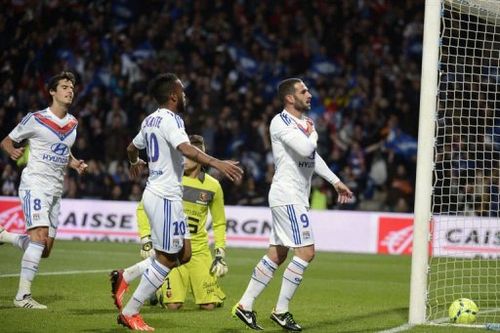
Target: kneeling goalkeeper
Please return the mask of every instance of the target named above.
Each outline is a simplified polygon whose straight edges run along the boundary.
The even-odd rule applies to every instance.
[[[202,309],[211,310],[223,303],[225,296],[218,283],[218,277],[224,276],[228,270],[225,260],[225,251],[226,223],[223,194],[220,184],[216,179],[202,171],[200,164],[185,158],[183,181],[183,206],[191,236],[192,257],[190,261],[173,269],[157,292],[159,303],[170,310],[180,309],[184,304],[188,291],[192,290],[195,302]],[[141,200],[137,208],[137,219],[141,241],[141,255],[145,260],[121,271],[112,271],[112,292],[116,303],[120,303],[124,293],[131,281],[142,274],[150,257],[154,255],[154,250],[152,246],[150,225]],[[215,260],[212,257],[208,243],[208,234],[206,228],[207,216],[209,209],[212,217],[215,240]],[[200,135],[190,135],[190,143],[205,152],[204,140]]]

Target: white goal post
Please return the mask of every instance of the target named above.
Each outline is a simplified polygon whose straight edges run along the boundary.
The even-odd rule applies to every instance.
[[[456,299],[464,297],[472,299],[479,307],[478,324],[500,322],[500,0],[426,0],[425,9],[418,145],[416,189],[409,320],[409,324],[441,323],[447,320],[448,307]]]

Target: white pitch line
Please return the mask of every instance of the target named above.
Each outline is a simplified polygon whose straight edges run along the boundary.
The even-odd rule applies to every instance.
[[[453,327],[457,327],[476,328],[485,329],[487,325],[483,324],[478,324],[474,325],[468,324],[467,325],[459,324],[447,323],[450,318],[444,317],[433,321],[434,322],[429,322],[422,324],[428,326]],[[411,329],[416,325],[405,324],[400,326],[386,330],[377,332],[378,333],[396,333],[405,331]],[[494,308],[486,310],[479,312],[482,314],[487,314],[491,313],[500,312],[500,308]]]
[[[87,274],[104,273],[108,273],[112,271],[112,269],[106,269],[104,270],[77,270],[69,271],[49,272],[45,272],[37,273],[37,276],[43,276],[62,275],[70,275]],[[20,277],[19,276],[21,275],[18,273],[14,274],[0,274],[0,278]]]
[[[378,332],[379,333],[393,333],[402,332],[410,329],[415,325],[406,324],[400,326],[386,330]]]

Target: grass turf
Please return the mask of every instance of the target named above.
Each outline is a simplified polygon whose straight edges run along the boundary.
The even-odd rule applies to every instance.
[[[0,246],[0,332],[126,332],[126,329],[116,324],[117,312],[110,296],[108,273],[111,269],[127,267],[140,260],[138,244],[80,242],[76,241],[57,241],[49,259],[43,259],[32,289],[35,299],[48,306],[48,310],[28,310],[14,308],[12,302],[18,283],[18,272],[22,252],[10,245]],[[291,304],[290,310],[306,332],[377,332],[402,325],[407,322],[411,257],[326,253],[319,253],[306,272],[304,279]],[[182,310],[175,312],[167,311],[160,307],[144,306],[142,313],[146,322],[156,328],[156,332],[206,332],[229,333],[247,331],[241,322],[231,317],[230,310],[245,290],[253,267],[266,251],[261,249],[228,249],[227,255],[229,274],[220,282],[227,295],[225,306],[212,311],[199,311],[190,297]],[[281,267],[268,287],[255,303],[258,321],[269,332],[284,332],[269,319],[269,314],[276,302],[281,282],[283,267]],[[478,332],[472,329],[422,326],[413,328],[405,332]]]

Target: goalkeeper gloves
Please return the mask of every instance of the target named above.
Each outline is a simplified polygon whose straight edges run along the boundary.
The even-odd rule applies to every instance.
[[[228,267],[225,261],[225,250],[222,248],[219,248],[215,249],[215,258],[211,266],[210,271],[211,274],[216,276],[217,277],[223,277],[228,271]]]
[[[154,255],[154,251],[152,241],[150,236],[149,235],[141,238],[141,247],[140,254],[143,259],[146,259]]]

